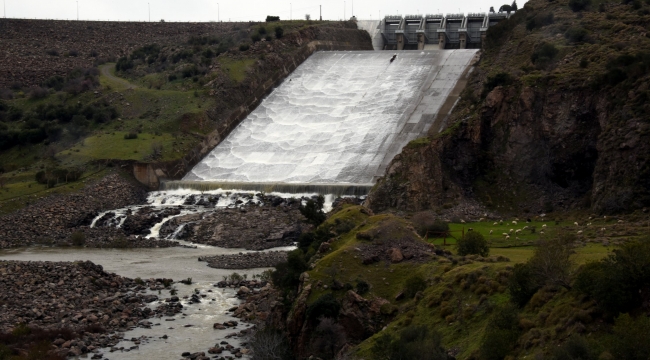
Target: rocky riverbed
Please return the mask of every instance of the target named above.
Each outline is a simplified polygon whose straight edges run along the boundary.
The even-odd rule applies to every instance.
[[[32,204],[11,214],[0,217],[0,248],[6,248],[33,245],[37,244],[60,245],[71,244],[71,234],[81,230],[86,233],[84,245],[90,247],[107,247],[124,233],[105,231],[87,231],[87,227],[100,212],[136,204],[143,204],[146,200],[148,194],[142,186],[117,174],[111,174],[89,185],[80,191],[72,194],[56,195],[43,199]],[[131,239],[128,243],[135,247],[146,246],[170,246],[174,244],[156,243],[135,239]]]
[[[165,303],[153,309],[145,305],[158,300],[158,295],[147,294],[147,290],[163,290],[174,282],[170,279],[132,279],[105,272],[101,266],[88,261],[75,263],[57,262],[38,262],[0,261],[0,333],[10,333],[21,327],[50,331],[55,330],[61,334],[53,339],[52,352],[62,356],[76,356],[87,353],[99,353],[99,349],[116,345],[121,339],[120,333],[139,326],[148,328],[152,324],[144,319],[162,315],[171,316],[181,311],[183,307],[179,302]]]

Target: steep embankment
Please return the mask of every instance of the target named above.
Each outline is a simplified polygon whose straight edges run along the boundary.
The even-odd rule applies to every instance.
[[[633,210],[650,205],[649,118],[648,89],[650,65],[649,46],[650,8],[647,3],[581,2],[532,0],[509,20],[489,29],[482,56],[460,102],[454,111],[447,130],[412,143],[394,161],[369,198],[370,207],[377,211],[393,208],[409,210],[450,208],[466,199],[476,199],[491,209],[504,213],[547,212],[555,210],[586,209],[601,213],[613,213]]]

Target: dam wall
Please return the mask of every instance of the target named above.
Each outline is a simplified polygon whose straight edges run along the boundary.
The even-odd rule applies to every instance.
[[[393,62],[384,52],[352,51],[319,51],[306,60],[215,148],[179,182],[166,182],[162,188],[190,187],[199,189],[208,187],[212,184],[247,184],[247,188],[261,190],[272,188],[308,187],[318,193],[333,187],[351,189],[342,192],[367,192],[390,161],[410,141],[434,129],[440,129],[457,96],[461,84],[477,54],[477,50],[399,51]]]

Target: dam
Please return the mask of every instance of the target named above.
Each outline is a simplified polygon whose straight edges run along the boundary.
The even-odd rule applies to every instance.
[[[358,195],[367,193],[378,177],[382,176],[387,166],[408,142],[424,135],[433,127],[439,129],[458,96],[458,85],[466,76],[477,51],[472,49],[458,50],[399,51],[391,62],[393,53],[366,51],[325,51],[315,53],[301,65],[217,146],[180,181],[163,182],[161,190],[188,188],[207,190],[216,188],[288,192],[310,192]]]

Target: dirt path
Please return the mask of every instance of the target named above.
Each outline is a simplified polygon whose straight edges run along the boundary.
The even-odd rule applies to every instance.
[[[114,64],[106,64],[99,66],[101,74],[107,78],[116,85],[122,87],[126,89],[135,89],[138,87],[130,83],[126,80],[118,77],[114,75],[110,70],[114,68]]]

